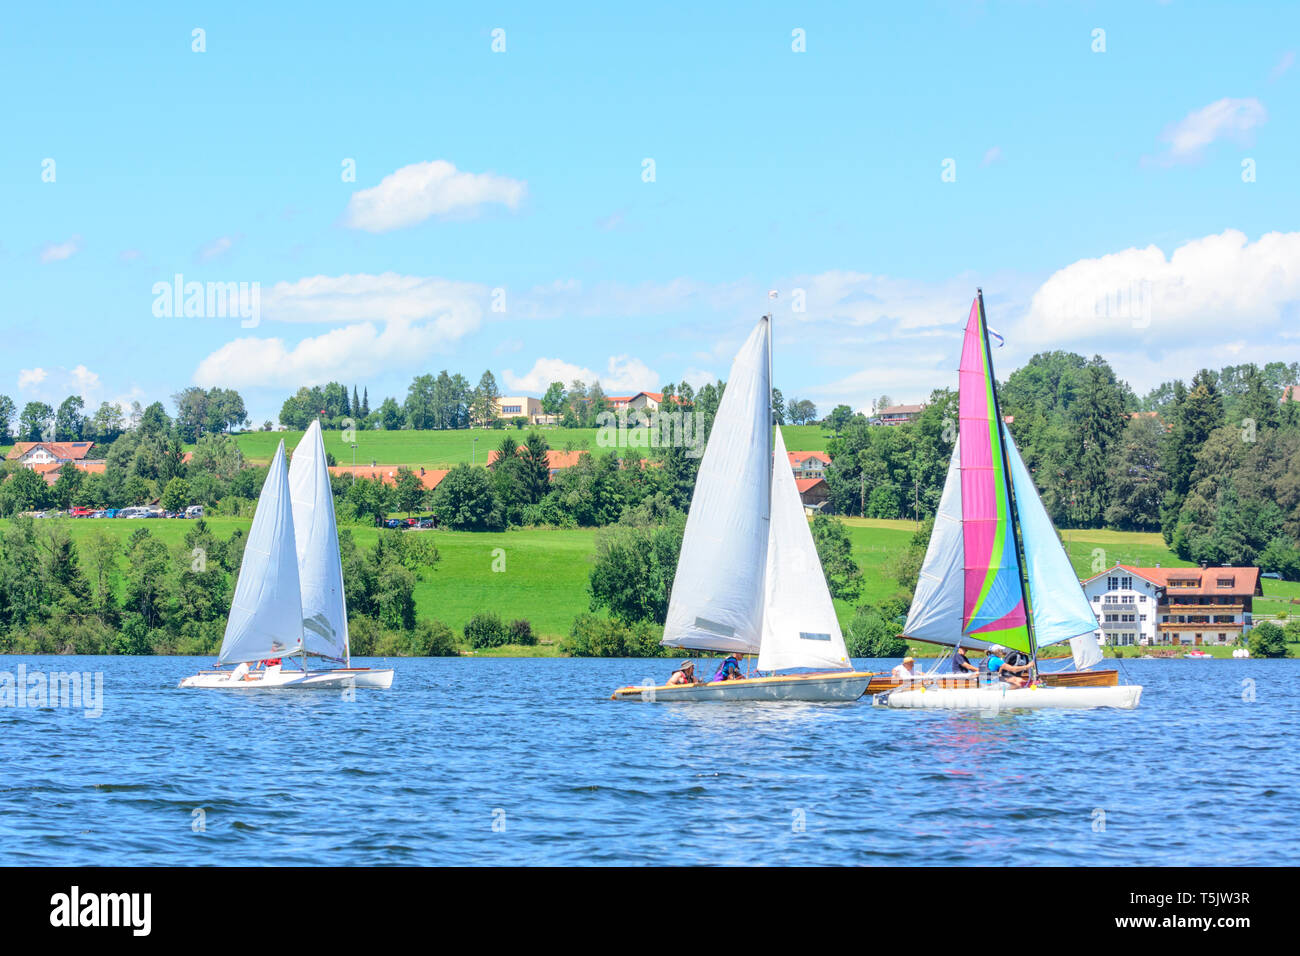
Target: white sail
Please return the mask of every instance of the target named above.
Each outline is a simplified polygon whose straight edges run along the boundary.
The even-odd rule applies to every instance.
[[[846,647],[789,461],[781,430],[776,428],[773,461],[771,517],[768,545],[763,633],[757,667],[762,671],[802,668],[851,668]]]
[[[292,502],[293,522],[300,579],[303,633],[306,649],[309,653],[347,660],[349,655],[347,613],[333,500],[322,433],[318,420],[314,420],[294,451],[289,469],[289,485]]]
[[[771,408],[769,319],[764,316],[747,339],[732,366],[697,477],[672,590],[662,644],[692,648],[756,654],[761,644],[770,501],[772,421]]]
[[[950,464],[927,550],[903,633],[910,638],[947,645],[957,644],[961,634],[964,595],[963,536],[960,458],[959,443],[954,443]],[[988,646],[976,639],[961,640],[963,646],[976,648]]]
[[[297,652],[302,649],[303,633],[298,564],[284,447],[280,442],[263,485],[246,545],[219,658],[222,663],[255,661]]]
[[[1099,628],[1097,617],[1085,595],[1072,565],[1009,431],[1004,424],[1003,431],[1007,448],[1024,553],[1036,645],[1041,647],[1071,639],[1083,634],[1091,634]]]
[[[1094,634],[1090,633],[1076,636],[1070,639],[1071,650],[1076,670],[1083,671],[1102,661],[1104,656]]]

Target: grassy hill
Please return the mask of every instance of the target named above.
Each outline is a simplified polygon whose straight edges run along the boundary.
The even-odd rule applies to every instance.
[[[463,429],[443,431],[394,431],[368,430],[355,433],[355,463],[402,466],[449,467],[462,462],[485,464],[489,452],[499,445],[507,431],[490,429]],[[246,459],[257,464],[269,464],[280,439],[290,451],[302,438],[302,431],[250,432],[234,436]],[[597,446],[597,429],[567,429],[548,427],[539,429],[553,448],[560,450],[584,448],[593,452],[605,451]],[[333,455],[339,465],[352,465],[354,458],[351,443],[343,440],[343,431],[328,430],[323,433],[326,450]],[[520,440],[528,433],[511,428],[510,433]]]
[[[431,536],[443,558],[416,587],[418,616],[437,618],[460,630],[476,612],[492,610],[507,618],[528,618],[547,644],[567,633],[574,616],[588,609],[587,582],[596,533],[593,529],[561,530],[524,529],[498,533],[432,531],[404,532]],[[916,530],[913,522],[851,518],[845,519],[856,559],[866,578],[860,603],[874,603],[898,591],[901,586],[889,573]],[[1090,530],[1066,532],[1067,549],[1077,572],[1084,578],[1117,562],[1144,565],[1187,566],[1165,548],[1159,535]],[[181,520],[57,519],[67,523],[75,539],[81,539],[101,530],[125,540],[137,527],[145,527],[170,545],[179,545],[194,522]],[[1300,613],[1300,583],[1265,580],[1263,597],[1255,600],[1256,614]],[[207,523],[219,536],[227,536],[237,527],[248,528],[248,519],[213,517]],[[369,548],[379,532],[372,527],[352,526],[352,533],[359,543]],[[835,601],[842,625],[847,626],[854,610],[850,602]],[[505,557],[505,571],[491,570],[499,548]]]
[[[355,461],[359,466],[369,464],[402,466],[449,467],[462,462],[484,464],[489,452],[497,447],[505,433],[502,429],[463,429],[444,431],[359,431],[355,433]],[[257,464],[269,464],[280,439],[290,451],[302,437],[302,431],[248,432],[234,436],[246,459]],[[551,426],[538,428],[553,448],[559,450],[585,449],[598,454],[612,449],[598,447],[598,429],[569,429]],[[791,450],[824,450],[832,435],[815,425],[782,427],[787,447]],[[342,431],[329,430],[324,433],[326,451],[334,455],[338,465],[351,465],[354,459],[351,443],[344,441]],[[520,440],[528,432],[510,430]]]

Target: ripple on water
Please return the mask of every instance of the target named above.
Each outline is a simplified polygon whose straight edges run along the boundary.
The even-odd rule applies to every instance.
[[[1147,687],[1138,711],[979,715],[891,711],[858,705],[657,705],[608,701],[609,689],[664,670],[659,661],[454,659],[398,661],[397,683],[389,692],[360,692],[353,703],[334,693],[239,696],[178,690],[174,683],[203,661],[171,658],[60,659],[60,667],[105,673],[104,712],[98,719],[53,709],[0,709],[0,864],[208,864],[234,861],[253,848],[266,864],[950,864],[1284,864],[1297,810],[1297,763],[1289,742],[1300,708],[1293,692],[1300,661],[1132,661],[1125,669]],[[1240,700],[1243,678],[1255,681],[1255,702]]]

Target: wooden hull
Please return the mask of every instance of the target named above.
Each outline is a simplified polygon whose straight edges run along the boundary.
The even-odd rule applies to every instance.
[[[1115,669],[1078,672],[1059,672],[1039,675],[1039,682],[1048,687],[1106,687],[1118,685],[1118,673]],[[975,686],[975,679],[961,677],[954,675],[936,675],[935,677],[914,680],[912,684],[950,688]],[[866,693],[873,694],[895,689],[904,683],[887,674],[880,674],[872,678]]]
[[[617,689],[610,698],[614,700],[637,700],[647,702],[717,702],[764,701],[851,702],[863,695],[873,675],[869,672],[836,672],[830,672],[753,678],[720,682],[685,685],[633,686]]]

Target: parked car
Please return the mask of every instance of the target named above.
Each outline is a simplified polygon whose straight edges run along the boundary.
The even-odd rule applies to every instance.
[[[1264,578],[1276,580],[1282,580],[1280,573],[1276,572],[1262,572],[1260,576]]]
[[[94,511],[90,508],[82,506],[75,506],[69,510],[70,516],[75,518],[82,517],[88,517],[93,515]]]
[[[204,517],[204,505],[191,505],[185,509],[184,517],[189,518],[200,518]]]
[[[423,518],[419,520],[418,527],[422,529],[431,529],[435,527],[435,521],[431,518]]]
[[[405,522],[400,519],[387,519],[384,523],[384,527],[391,529],[398,529],[405,526]]]

